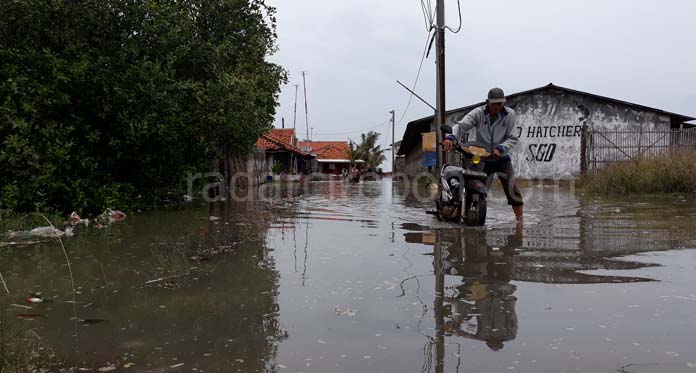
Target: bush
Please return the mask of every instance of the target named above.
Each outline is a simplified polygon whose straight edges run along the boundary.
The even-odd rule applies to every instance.
[[[579,185],[591,193],[608,194],[662,193],[679,193],[696,191],[696,151],[675,151],[662,155],[641,157],[632,161],[612,164],[592,174],[582,177]]]
[[[272,122],[280,85],[287,79],[282,68],[264,59],[275,50],[275,10],[265,5],[264,0],[193,0],[169,1],[143,0],[57,1],[22,0],[3,1],[0,25],[0,207],[23,212],[41,210],[97,212],[105,208],[136,204],[145,206],[157,201],[173,189],[184,190],[186,171],[206,172],[218,157],[247,155],[260,134],[267,130]]]

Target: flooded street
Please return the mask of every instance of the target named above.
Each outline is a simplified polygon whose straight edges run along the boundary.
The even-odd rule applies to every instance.
[[[75,295],[65,255],[56,239],[31,245],[0,245],[0,269],[12,294],[0,297],[4,317],[16,328],[35,333],[73,366],[93,369],[108,368],[138,372],[182,371],[377,372],[696,372],[696,288],[696,229],[696,198],[680,195],[610,198],[579,196],[567,187],[528,186],[521,191],[526,199],[525,224],[518,227],[500,189],[493,190],[486,229],[466,228],[437,220],[424,212],[431,207],[425,190],[408,191],[386,180],[356,184],[318,182],[303,190],[298,184],[264,186],[254,201],[209,205],[202,202],[141,213],[101,230],[80,228],[75,236],[64,239],[75,284]],[[48,302],[27,304],[28,293],[40,293]]]

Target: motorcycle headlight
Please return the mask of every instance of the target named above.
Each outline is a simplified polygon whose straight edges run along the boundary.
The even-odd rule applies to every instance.
[[[475,155],[472,160],[472,161],[474,165],[478,165],[481,161],[481,157],[477,155]]]

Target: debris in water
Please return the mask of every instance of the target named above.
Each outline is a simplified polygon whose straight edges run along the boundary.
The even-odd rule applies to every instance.
[[[116,370],[116,366],[114,365],[108,365],[110,366],[103,367],[98,369],[98,371],[103,372],[113,371]]]
[[[17,318],[22,318],[31,319],[43,317],[46,315],[40,314],[16,314]]]
[[[115,210],[107,209],[107,212],[109,217],[112,222],[116,222],[124,220],[126,218],[126,214],[119,210]]]
[[[52,226],[46,226],[44,227],[40,227],[34,228],[28,231],[16,231],[18,232],[11,231],[9,234],[9,238],[22,237],[35,237],[54,238],[64,236],[68,236],[68,237],[73,235],[73,227],[68,227],[63,231]]]
[[[71,226],[75,226],[80,224],[84,224],[86,226],[90,225],[89,224],[89,219],[83,219],[74,211],[70,214],[69,219],[69,223]]]
[[[31,309],[32,309],[32,307],[24,305],[14,304],[10,304],[10,306],[18,308]]]
[[[123,365],[123,368],[130,368],[136,365],[133,363],[127,363]]]
[[[334,311],[337,315],[342,316],[351,316],[349,317],[355,316],[358,310],[356,309],[352,309],[348,307],[346,307],[334,306]]]
[[[10,241],[8,242],[0,242],[0,247],[9,246],[23,246],[39,243],[42,241],[22,241],[18,242],[14,241]]]
[[[95,219],[96,225],[95,223],[95,228],[100,229],[104,228],[109,225],[113,223],[121,221],[125,219],[127,215],[123,212],[119,210],[113,210],[109,208],[105,211]]]
[[[96,324],[105,322],[108,320],[102,319],[79,319],[79,321],[83,324],[87,325],[92,324]]]
[[[175,364],[171,366],[169,367],[171,368],[178,368],[186,364],[182,363],[177,363],[179,364]]]
[[[209,216],[209,221],[213,222],[216,221],[220,220],[220,218],[215,216]]]

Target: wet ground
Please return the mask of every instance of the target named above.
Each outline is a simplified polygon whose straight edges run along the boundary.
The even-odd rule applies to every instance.
[[[5,322],[41,339],[78,368],[143,372],[177,371],[382,372],[696,372],[696,228],[696,198],[680,195],[613,198],[580,197],[568,187],[529,186],[522,190],[527,203],[524,226],[518,226],[498,189],[489,204],[489,220],[486,229],[467,228],[437,221],[423,212],[430,207],[425,189],[409,190],[386,181],[356,184],[314,183],[304,190],[295,184],[266,186],[253,201],[210,205],[200,202],[133,215],[105,229],[79,228],[74,237],[64,238],[71,268],[56,239],[29,245],[0,245],[0,270],[13,294],[0,296]],[[27,304],[28,292],[37,293],[50,302]],[[69,268],[73,274],[76,290],[73,294]]]

